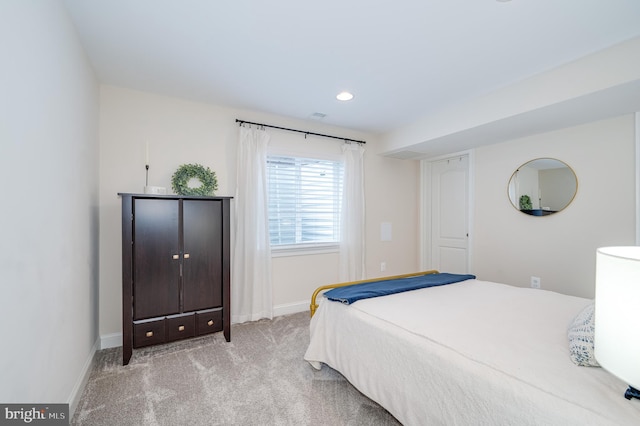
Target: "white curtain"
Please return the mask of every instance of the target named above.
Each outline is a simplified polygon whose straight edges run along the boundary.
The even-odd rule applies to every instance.
[[[364,148],[360,143],[344,144],[342,148],[345,161],[341,218],[340,275],[340,281],[353,281],[365,278],[364,226],[365,222],[364,173]]]
[[[269,242],[267,192],[266,157],[269,135],[263,130],[240,127],[237,162],[237,189],[235,199],[236,218],[235,223],[235,246],[233,259],[231,301],[231,319],[233,323],[238,323],[273,317],[272,285],[271,278],[271,254]]]

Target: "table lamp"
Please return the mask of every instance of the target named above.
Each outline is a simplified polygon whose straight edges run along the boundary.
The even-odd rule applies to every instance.
[[[624,396],[628,399],[640,397],[640,328],[637,322],[640,307],[640,247],[635,246],[627,247],[606,247],[597,249],[596,266],[595,315],[594,355],[597,361],[605,369],[630,385]]]

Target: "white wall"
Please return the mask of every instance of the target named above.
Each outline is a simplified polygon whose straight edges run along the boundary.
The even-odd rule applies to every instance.
[[[570,168],[563,167],[554,169],[542,170],[539,173],[539,191],[538,195],[542,204],[539,208],[548,207],[550,210],[557,211],[561,210],[570,203],[574,195],[577,182],[573,172]]]
[[[0,401],[27,403],[71,403],[73,408],[95,348],[98,335],[98,121],[98,85],[64,8],[56,1],[25,0],[0,2],[0,143],[0,178],[4,193],[1,210],[0,268],[2,272],[0,306],[3,324],[0,328]]]
[[[100,108],[100,332],[108,346],[117,344],[121,327],[121,233],[119,192],[142,192],[144,184],[144,162],[146,141],[150,146],[150,173],[149,184],[171,188],[171,175],[181,164],[195,162],[208,166],[217,174],[219,185],[217,195],[234,196],[236,177],[236,147],[238,136],[237,118],[367,141],[365,159],[367,217],[366,221],[367,255],[366,264],[368,277],[415,271],[418,265],[418,164],[379,156],[375,136],[314,123],[292,120],[281,117],[193,102],[109,86],[102,86]],[[308,308],[310,295],[317,286],[338,281],[337,254],[273,258],[274,306],[282,313]],[[314,137],[271,129],[266,129],[271,135],[271,145],[288,147],[298,152],[338,153],[340,149],[340,141]],[[392,222],[393,241],[380,241],[380,222]],[[388,266],[383,274],[379,269],[383,259]]]
[[[595,275],[595,250],[604,245],[635,245],[635,181],[634,116],[628,115],[476,149],[475,159],[475,185],[473,265],[471,270],[481,279],[507,283],[519,286],[530,286],[530,276],[540,276],[542,288],[588,298],[594,297]],[[553,157],[565,162],[576,172],[578,183],[578,190],[574,200],[565,210],[551,216],[533,217],[516,211],[507,197],[507,186],[512,173],[525,162],[539,157]]]

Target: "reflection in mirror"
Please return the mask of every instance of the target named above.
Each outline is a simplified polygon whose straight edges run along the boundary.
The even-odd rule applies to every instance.
[[[520,211],[526,214],[537,216],[546,216],[562,210],[571,203],[577,191],[577,178],[572,169],[562,161],[549,158],[539,158],[524,164],[514,172],[509,182],[508,193],[511,204]]]

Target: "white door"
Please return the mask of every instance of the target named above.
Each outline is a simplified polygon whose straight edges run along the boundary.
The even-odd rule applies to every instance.
[[[459,273],[469,273],[469,159],[467,154],[431,162],[430,184],[426,183],[430,189],[430,214],[431,222],[430,231],[431,239],[430,260],[431,268],[442,272]]]

